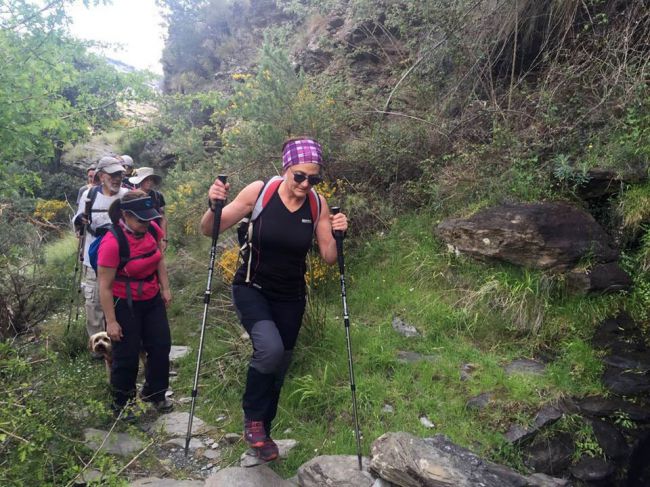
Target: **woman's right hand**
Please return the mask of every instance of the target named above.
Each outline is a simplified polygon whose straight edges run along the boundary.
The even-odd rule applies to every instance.
[[[210,187],[208,194],[210,201],[220,200],[224,201],[227,200],[230,184],[228,183],[224,184],[221,180],[217,178]]]
[[[112,341],[117,342],[121,341],[123,335],[121,327],[117,321],[107,321],[106,326],[106,331],[109,337]]]

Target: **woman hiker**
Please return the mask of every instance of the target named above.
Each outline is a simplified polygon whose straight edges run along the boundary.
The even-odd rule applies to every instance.
[[[152,200],[143,191],[135,190],[129,192],[109,206],[109,216],[115,230],[107,232],[100,243],[97,262],[101,305],[106,319],[106,330],[112,342],[112,355],[111,384],[113,391],[113,410],[117,416],[135,395],[140,349],[146,352],[145,382],[140,393],[141,400],[151,403],[160,412],[170,412],[174,406],[165,396],[169,383],[169,354],[171,346],[171,339],[166,309],[172,300],[164,257],[157,242],[165,236],[159,226],[152,221],[161,216],[154,208]],[[127,419],[133,419],[127,411]],[[126,246],[128,253],[123,251]],[[126,239],[119,241],[122,236]]]
[[[245,187],[222,211],[220,232],[232,226],[254,211],[258,199],[267,201],[258,217],[254,214],[246,255],[234,278],[232,289],[233,302],[240,320],[250,337],[253,347],[242,404],[244,413],[244,438],[263,461],[277,459],[278,447],[271,437],[271,425],[277,411],[280,392],[298,336],[306,303],[304,274],[306,270],[305,258],[315,236],[322,259],[330,265],[337,261],[337,251],[333,231],[346,231],[349,225],[343,213],[331,214],[325,199],[311,188],[322,181],[321,171],[323,164],[321,145],[312,138],[289,139],[283,146],[283,175],[268,182],[256,181]],[[216,179],[209,189],[208,196],[211,201],[227,199],[229,186]],[[201,232],[209,237],[212,233],[213,213],[210,207],[201,218]]]

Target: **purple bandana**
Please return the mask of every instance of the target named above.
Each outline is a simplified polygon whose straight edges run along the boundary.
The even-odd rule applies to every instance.
[[[299,139],[287,143],[283,151],[283,169],[285,170],[294,165],[306,163],[312,163],[322,165],[322,149],[319,143],[311,139]]]

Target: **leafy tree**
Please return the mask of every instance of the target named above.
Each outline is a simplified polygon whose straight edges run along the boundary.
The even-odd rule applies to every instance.
[[[53,0],[43,6],[28,0],[0,0],[0,61],[2,65],[0,72],[0,195],[7,195],[13,192],[29,193],[37,181],[34,177],[26,177],[28,164],[46,168],[53,172],[59,169],[60,157],[65,144],[78,142],[94,131],[101,130],[120,115],[118,103],[143,96],[145,92],[143,74],[127,75],[118,72],[103,59],[89,52],[90,43],[72,39],[67,30],[69,20],[65,10],[71,0]],[[105,2],[97,0],[93,4]]]

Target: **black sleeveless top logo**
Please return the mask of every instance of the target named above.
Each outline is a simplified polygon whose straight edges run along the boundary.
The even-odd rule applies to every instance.
[[[251,286],[257,288],[270,299],[289,301],[303,299],[305,295],[305,285],[304,276],[306,269],[306,256],[312,245],[314,227],[307,197],[302,206],[293,213],[288,210],[282,201],[277,191],[272,197],[260,215],[253,223],[251,277]],[[234,285],[246,285],[246,264],[240,266],[233,281]]]

